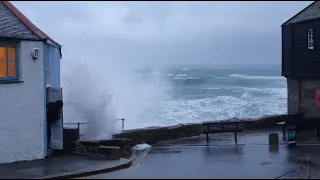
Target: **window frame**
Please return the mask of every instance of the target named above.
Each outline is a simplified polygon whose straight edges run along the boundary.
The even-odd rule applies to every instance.
[[[308,29],[307,36],[307,40],[308,44],[307,45],[308,49],[313,50],[314,48],[314,29]]]
[[[19,63],[19,44],[18,42],[10,41],[0,41],[0,46],[2,46],[6,47],[6,64],[9,61],[15,61],[16,69],[16,76],[14,77],[10,77],[8,76],[4,77],[0,77],[0,82],[7,82],[14,81],[18,81],[20,76],[18,75],[20,75],[19,70],[20,72]],[[11,46],[9,45],[14,45],[16,47],[15,50],[15,60],[9,60],[8,59],[8,46]],[[7,75],[8,73],[8,64],[7,65]],[[0,60],[0,61],[4,61],[2,60]]]

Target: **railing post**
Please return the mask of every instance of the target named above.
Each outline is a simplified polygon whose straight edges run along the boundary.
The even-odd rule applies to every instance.
[[[207,138],[206,136],[207,143],[207,147],[209,144],[209,124],[207,124]]]
[[[310,179],[311,169],[311,162],[310,158],[307,158],[306,163],[306,179]]]
[[[235,144],[237,144],[237,135],[238,127],[238,123],[236,123],[235,137]]]
[[[120,120],[122,121],[122,130],[124,130],[124,120],[126,119],[123,118],[121,119],[117,119]]]
[[[77,125],[78,137],[79,141],[80,139],[80,123],[78,121]]]

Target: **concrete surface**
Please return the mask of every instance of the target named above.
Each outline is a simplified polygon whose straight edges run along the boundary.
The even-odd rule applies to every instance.
[[[98,158],[90,158],[82,156],[69,154],[61,157],[55,157],[48,159],[39,160],[26,162],[20,162],[0,165],[0,179],[20,179],[24,178],[29,179],[66,178],[72,178],[91,175],[99,173],[103,173],[130,167],[133,159],[123,159],[111,161],[109,160]]]
[[[205,146],[206,142],[205,135],[182,139],[169,141],[157,144],[152,149],[136,166],[132,166],[131,168],[110,173],[87,177],[85,178],[110,179],[119,179],[123,178],[127,179],[166,178],[245,178],[304,178],[306,173],[304,165],[302,171],[300,168],[307,156],[316,164],[320,164],[320,146],[309,144],[301,144],[293,148],[287,147],[284,143],[281,131],[276,130],[254,131],[243,133],[239,133],[237,146],[234,143],[233,133],[219,134],[210,135],[210,146]],[[278,132],[280,145],[272,147],[268,146],[268,134],[272,132]],[[312,173],[311,178],[319,178],[319,168],[313,166],[311,171]],[[295,169],[295,171],[284,176],[280,176]]]

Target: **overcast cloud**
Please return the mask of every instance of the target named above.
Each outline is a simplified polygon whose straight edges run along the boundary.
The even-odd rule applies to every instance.
[[[221,2],[101,2],[35,2],[26,1],[12,3],[41,29],[57,41],[63,45],[63,60],[83,59],[98,62],[102,60],[110,60],[120,62],[124,64],[134,64],[147,66],[152,65],[183,64],[281,64],[281,24],[290,18],[312,2],[308,1],[267,2],[233,2],[229,1]]]

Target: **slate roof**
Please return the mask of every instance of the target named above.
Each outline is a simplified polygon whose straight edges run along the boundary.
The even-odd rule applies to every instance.
[[[25,39],[36,40],[49,40],[61,48],[62,45],[61,45],[55,41],[42,31],[35,25],[24,15],[10,2],[8,1],[1,1],[0,6],[0,37],[11,38]]]
[[[320,1],[315,1],[308,6],[302,10],[294,16],[284,23],[281,25],[284,26],[289,25],[293,23],[297,23],[300,22],[307,20],[316,19],[316,18],[320,18]]]

